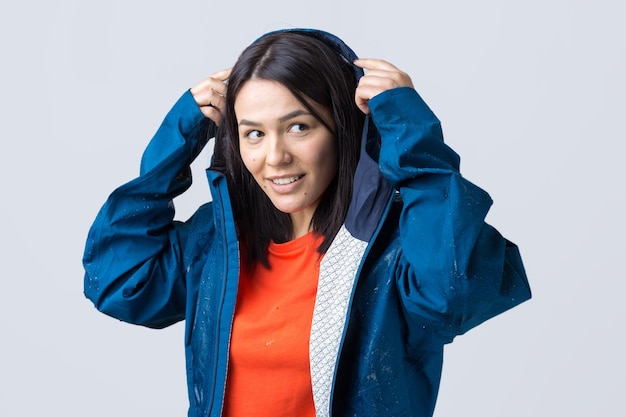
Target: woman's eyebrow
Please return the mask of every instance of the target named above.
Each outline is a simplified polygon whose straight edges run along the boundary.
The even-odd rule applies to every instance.
[[[311,113],[307,111],[302,109],[298,109],[288,113],[282,116],[277,119],[281,123],[302,115],[306,115],[311,116]],[[260,123],[245,119],[241,119],[238,125],[241,126],[243,125],[248,126],[259,126]]]
[[[284,122],[293,118],[303,115],[311,115],[309,112],[303,109],[299,109],[297,110],[296,110],[286,114],[287,115],[282,116],[278,119],[280,122]]]

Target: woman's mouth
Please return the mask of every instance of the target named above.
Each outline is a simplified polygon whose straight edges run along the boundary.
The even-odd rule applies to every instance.
[[[295,176],[278,178],[271,179],[272,182],[277,185],[286,185],[295,182],[303,177],[303,175],[297,175],[299,176]]]

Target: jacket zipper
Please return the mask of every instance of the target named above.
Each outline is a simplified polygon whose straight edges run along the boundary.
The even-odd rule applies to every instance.
[[[222,284],[222,290],[220,296],[220,306],[218,312],[218,323],[220,322],[222,317],[226,291],[227,287],[227,281],[228,263],[230,256],[228,248],[228,236],[225,218],[225,211],[223,207],[223,200],[220,185],[212,187],[218,197],[213,201],[219,205],[220,213],[222,220],[221,224],[223,225],[222,229],[223,237],[224,255],[223,274],[224,280]],[[226,359],[224,381],[223,388],[221,394],[221,405],[218,416],[223,417],[225,395],[229,364],[229,357],[231,332],[229,332],[226,353]],[[217,325],[215,338],[216,342],[214,360],[214,371],[212,384],[215,388],[218,375],[218,371],[220,347],[220,325]],[[217,393],[212,389],[210,405],[207,408],[207,417],[210,417]],[[235,307],[230,317],[230,326],[231,330],[234,321]]]

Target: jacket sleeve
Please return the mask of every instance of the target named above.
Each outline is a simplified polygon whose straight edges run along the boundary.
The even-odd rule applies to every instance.
[[[84,281],[84,293],[100,311],[124,321],[156,328],[165,327],[184,318],[186,294],[186,288],[182,258],[188,225],[174,220],[173,198],[184,192],[191,184],[190,164],[199,153],[209,137],[208,130],[215,128],[201,113],[188,90],[171,109],[145,151],[142,159],[139,177],[120,187],[111,194],[99,212],[88,234],[83,260],[85,272]]]
[[[445,343],[484,321],[530,298],[530,290],[518,248],[484,221],[492,201],[487,193],[461,176],[458,155],[444,143],[440,122],[413,88],[399,88],[377,95],[369,103],[373,119],[381,135],[379,163],[382,174],[399,190],[403,203],[399,221],[402,255],[397,268],[397,286],[408,321],[441,334]]]

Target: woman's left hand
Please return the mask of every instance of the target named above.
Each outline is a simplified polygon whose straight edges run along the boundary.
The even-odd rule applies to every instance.
[[[365,75],[360,78],[355,95],[355,101],[357,106],[366,114],[371,113],[367,102],[375,96],[387,90],[400,87],[407,87],[414,88],[410,76],[393,65],[386,61],[378,59],[358,59],[354,61],[355,65],[365,70]]]

